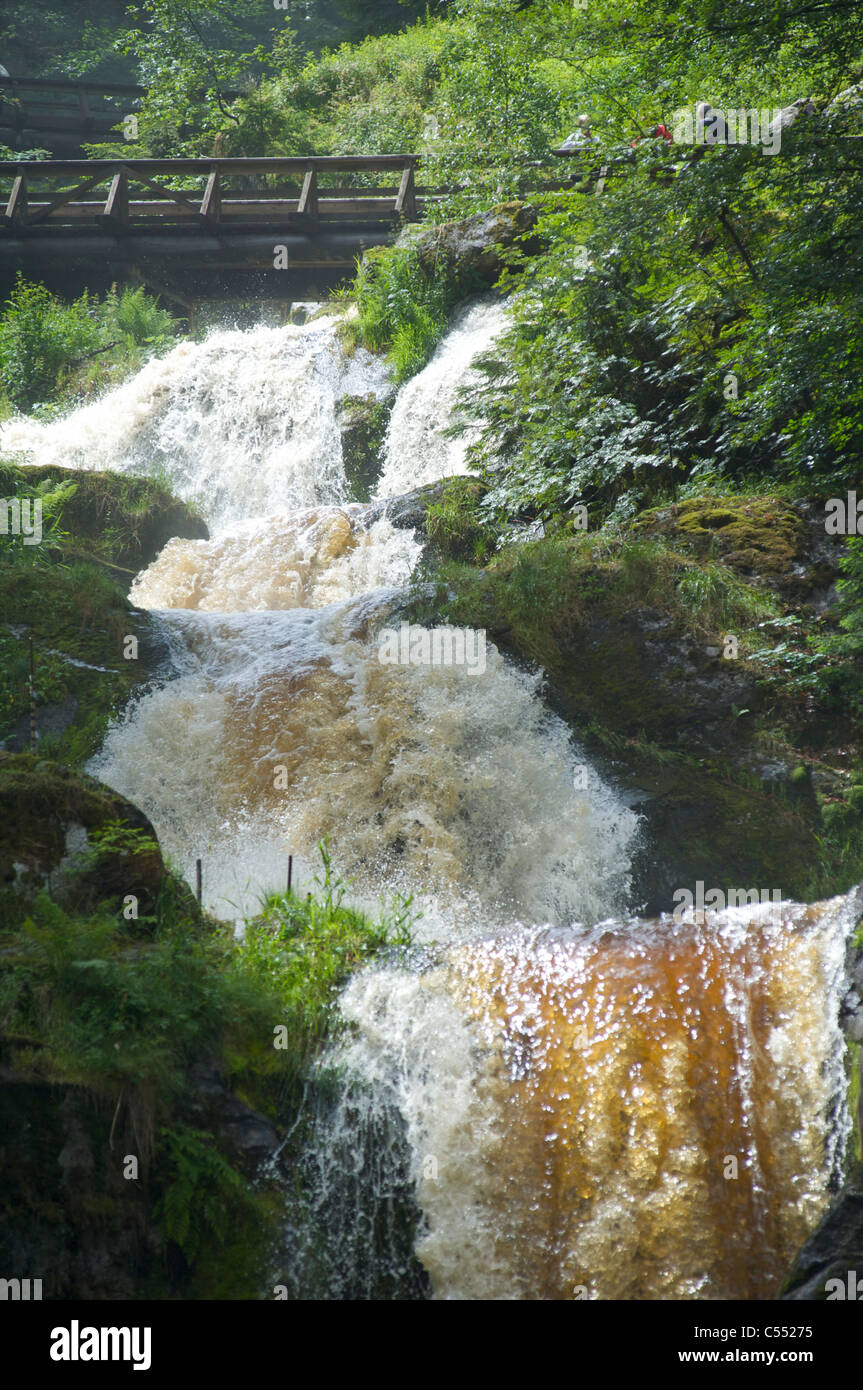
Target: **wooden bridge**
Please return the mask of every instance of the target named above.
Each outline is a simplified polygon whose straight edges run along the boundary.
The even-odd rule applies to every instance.
[[[124,137],[118,127],[138,110],[145,89],[139,86],[98,82],[76,82],[63,79],[37,79],[0,77],[0,142],[15,150],[44,149],[58,157],[76,157],[82,154],[84,143],[116,141]]]
[[[76,161],[28,161],[0,164],[1,215],[0,220],[0,280],[8,283],[17,271],[68,293],[80,283],[95,289],[117,280],[137,280],[187,307],[203,300],[291,300],[323,297],[353,272],[356,257],[367,248],[389,242],[402,223],[421,217],[427,191],[416,186],[417,155],[375,156]]]

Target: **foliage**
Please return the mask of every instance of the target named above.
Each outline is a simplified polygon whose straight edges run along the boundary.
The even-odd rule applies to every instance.
[[[174,340],[174,321],[168,312],[160,308],[142,287],[117,291],[115,287],[101,303],[85,291],[79,299],[67,304],[41,284],[26,282],[20,274],[0,316],[0,371],[7,402],[18,409],[30,410],[53,397],[67,403],[81,390],[89,390],[141,365],[148,354],[166,349]]]
[[[488,560],[497,548],[497,533],[479,513],[479,506],[485,491],[475,480],[457,478],[450,482],[440,500],[428,506],[425,515],[425,528],[427,536],[437,550],[454,559],[471,561],[480,564]]]
[[[435,106],[439,130],[428,172],[430,183],[453,188],[440,210],[449,217],[518,196],[531,184],[532,167],[547,159],[572,102],[538,41],[536,17],[518,0],[467,0],[455,7],[461,21],[451,27],[441,57],[441,75]]]
[[[7,937],[3,1028],[11,1032],[35,1037],[44,1044],[37,1066],[47,1077],[73,1081],[118,1096],[134,1088],[167,1103],[183,1089],[186,1068],[193,1059],[218,1046],[224,1035],[237,1037],[264,1030],[273,1003],[259,988],[253,991],[237,973],[223,970],[229,943],[224,936],[207,937],[188,916],[167,922],[147,948],[130,944],[123,921],[98,914],[86,919],[65,911],[43,893],[18,931]]]
[[[348,348],[359,343],[372,351],[388,350],[396,381],[404,381],[423,367],[446,332],[450,309],[463,292],[455,274],[444,260],[436,261],[430,270],[421,259],[415,246],[409,243],[392,248],[369,252],[358,262],[356,279],[347,294],[357,304],[357,316],[346,320],[343,333]]]
[[[425,604],[455,623],[482,625],[514,634],[519,650],[529,650],[537,661],[547,663],[549,645],[566,636],[596,602],[608,611],[625,612],[635,603],[652,605],[672,617],[680,629],[702,638],[715,638],[730,626],[741,637],[741,650],[751,650],[758,621],[775,611],[775,602],[768,593],[752,588],[721,563],[692,561],[662,538],[646,539],[622,529],[570,535],[560,531],[541,540],[523,540],[503,546],[482,571],[469,568],[462,562],[448,561],[435,569],[431,594],[423,576],[417,578],[414,601],[421,610]]]
[[[344,902],[350,884],[340,881],[334,873],[326,839],[319,845],[323,873],[315,878],[316,892],[303,898],[292,892],[271,894],[263,901],[259,915],[247,923],[244,939],[236,954],[236,968],[246,977],[275,993],[280,1003],[273,1016],[274,1023],[287,1030],[280,1053],[292,1075],[299,1077],[336,1023],[335,1000],[349,973],[379,952],[411,943],[411,900],[397,897],[389,907],[383,905],[376,921]]]
[[[842,703],[858,716],[863,716],[863,537],[849,537],[846,553],[839,562],[843,577],[837,584],[840,598],[839,617],[839,630],[825,638],[821,645],[822,652],[834,660],[820,672],[819,687],[834,702]]]
[[[160,1176],[162,1195],[154,1205],[153,1218],[167,1237],[179,1246],[188,1262],[193,1263],[211,1245],[223,1246],[228,1242],[233,1224],[256,1216],[254,1196],[244,1178],[227,1161],[215,1146],[208,1132],[185,1126],[163,1126],[160,1131]]]

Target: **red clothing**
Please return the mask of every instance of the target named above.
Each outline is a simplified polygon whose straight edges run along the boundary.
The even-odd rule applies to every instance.
[[[659,123],[651,133],[651,138],[661,138],[670,143],[673,142],[673,135],[663,123]],[[641,142],[642,137],[638,137],[630,143],[630,148],[636,148]]]

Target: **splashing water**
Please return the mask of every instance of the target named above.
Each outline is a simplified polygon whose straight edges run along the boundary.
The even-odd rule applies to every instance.
[[[478,379],[478,373],[471,365],[477,355],[488,351],[508,323],[504,307],[496,301],[472,305],[458,315],[449,333],[427,366],[402,388],[393,409],[384,446],[384,464],[378,490],[381,497],[391,497],[447,476],[462,475],[467,472],[466,450],[478,435],[478,429],[468,419],[466,431],[450,438],[444,433],[453,422],[453,412],[458,402],[460,389]]]
[[[190,876],[195,856],[204,856],[206,903],[224,915],[252,908],[261,889],[282,886],[287,852],[307,882],[323,834],[361,903],[374,906],[381,892],[415,892],[424,913],[417,947],[356,973],[340,1005],[351,1028],[321,1062],[317,1078],[336,1070],[339,1098],[313,1107],[304,1154],[305,1196],[286,1221],[287,1279],[297,1296],[504,1299],[769,1297],[825,1206],[849,1131],[838,1015],[849,902],[732,910],[702,922],[625,920],[629,865],[638,820],[591,769],[585,791],[574,771],[586,758],[540,698],[540,678],[515,668],[489,643],[485,671],[380,663],[378,629],[398,619],[401,592],[421,554],[416,539],[347,497],[336,411],[343,395],[384,393],[386,369],[363,353],[344,360],[331,319],[296,328],[222,334],[178,348],[102,401],[52,425],[10,422],[3,438],[59,462],[146,472],[156,463],[185,498],[203,497],[217,533],[208,541],[173,540],[133,587],[133,601],[154,611],[176,656],[176,678],[143,698],[111,732],[90,769],[148,812],[167,851]],[[427,368],[399,391],[386,441],[381,496],[465,470],[464,442],[442,436],[473,356],[493,342],[506,320],[499,304],[465,310]],[[412,1194],[422,1216],[416,1229],[402,1218]]]
[[[778,923],[764,911],[728,910],[711,923],[633,922],[562,931],[509,929],[478,940],[449,945],[415,969],[365,972],[349,984],[341,1007],[354,1027],[338,1058],[351,1074],[374,1079],[373,1094],[405,1118],[418,1200],[427,1224],[417,1249],[437,1297],[455,1299],[537,1299],[761,1298],[775,1296],[787,1265],[820,1216],[848,1131],[847,1114],[831,1119],[845,1084],[838,1022],[848,904],[842,899],[810,908],[790,907]]]
[[[338,320],[328,316],[301,326],[212,332],[202,344],[181,343],[163,358],[154,359],[122,386],[54,423],[13,418],[0,428],[0,447],[6,452],[27,452],[41,464],[166,476],[174,493],[197,507],[211,527],[232,526],[239,520],[290,509],[342,501],[346,492],[336,405],[347,395],[386,395],[389,374],[384,364],[360,348],[348,359],[339,347]]]

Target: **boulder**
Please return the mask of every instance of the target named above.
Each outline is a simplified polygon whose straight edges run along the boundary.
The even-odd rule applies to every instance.
[[[529,255],[538,250],[538,239],[533,235],[538,219],[538,210],[527,203],[513,201],[463,219],[420,230],[409,228],[403,235],[404,241],[414,246],[423,265],[430,271],[444,259],[467,289],[494,285],[505,266],[507,254],[518,246]]]

